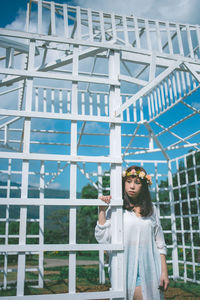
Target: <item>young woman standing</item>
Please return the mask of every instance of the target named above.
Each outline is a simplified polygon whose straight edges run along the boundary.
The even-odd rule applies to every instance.
[[[123,174],[122,183],[124,206],[123,204],[124,212],[123,216],[124,232],[124,247],[126,278],[126,300],[158,300],[163,299],[163,291],[167,290],[169,283],[166,261],[166,247],[163,233],[155,206],[152,203],[148,186],[151,182],[151,178],[144,169],[138,166],[130,166]],[[102,205],[99,209],[98,221],[95,230],[95,237],[99,243],[111,243],[111,224],[110,220],[111,214],[111,210],[108,206]],[[108,205],[112,196],[103,196],[99,198]]]

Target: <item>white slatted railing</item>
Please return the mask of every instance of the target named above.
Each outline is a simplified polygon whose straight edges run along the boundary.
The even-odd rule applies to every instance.
[[[64,37],[87,41],[104,43],[107,42],[112,41],[117,44],[134,47],[150,51],[154,50],[160,53],[184,55],[193,58],[200,58],[200,28],[198,25],[184,24],[173,22],[139,18],[132,16],[123,16],[83,8],[70,6],[65,4],[57,4],[45,1],[45,8],[49,8],[49,12],[51,23],[51,35],[60,35],[64,34]],[[42,9],[39,5],[38,10],[38,28],[41,32],[42,16]],[[57,22],[61,20],[61,15],[63,19],[63,29],[56,33],[56,28]]]
[[[129,122],[140,122],[144,120],[151,121],[158,117],[166,111],[196,90],[200,85],[200,83],[195,79],[193,75],[188,72],[175,70],[167,76],[163,81],[156,86],[148,93],[144,95],[144,97],[138,99],[123,112],[123,120]],[[122,95],[122,104],[126,103],[131,96],[127,95]]]

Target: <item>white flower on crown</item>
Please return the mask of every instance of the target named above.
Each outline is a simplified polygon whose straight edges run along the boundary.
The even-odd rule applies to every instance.
[[[146,172],[141,171],[139,174],[139,176],[142,180],[144,178],[146,174],[144,173]]]
[[[126,172],[125,169],[122,173],[122,176],[125,177],[126,176]]]

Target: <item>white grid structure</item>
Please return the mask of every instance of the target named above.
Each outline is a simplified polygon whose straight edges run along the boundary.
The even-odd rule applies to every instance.
[[[123,268],[121,174],[122,168],[134,163],[144,166],[153,177],[152,194],[159,210],[169,251],[168,258],[172,278],[200,283],[200,219],[199,184],[200,180],[199,127],[200,43],[200,26],[155,20],[138,18],[132,15],[124,16],[46,1],[33,0],[28,4],[25,31],[17,31],[2,28],[0,32],[0,48],[1,52],[0,65],[0,127],[1,195],[0,204],[2,213],[0,221],[4,223],[4,232],[1,236],[0,253],[4,260],[3,272],[3,289],[8,286],[7,274],[13,270],[8,265],[9,255],[18,255],[18,264],[16,274],[17,288],[16,299],[28,299],[32,296],[24,296],[25,274],[29,271],[38,271],[38,287],[42,288],[44,283],[44,251],[65,251],[69,253],[68,294],[47,295],[55,299],[116,299],[125,299]],[[102,177],[107,171],[110,175],[110,188],[112,196],[112,224],[113,236],[112,243],[108,245],[78,243],[76,235],[77,206],[97,206],[102,203],[98,199],[78,199],[77,192],[81,175],[102,192]],[[78,293],[76,289],[76,251],[99,251],[102,263],[104,250],[113,250],[111,290],[104,292]],[[44,214],[46,206],[69,206],[69,240],[67,244],[48,244],[44,243],[45,225]],[[64,198],[47,198],[44,191],[52,184],[63,184],[63,179],[70,194]],[[30,254],[38,254],[38,266],[33,268],[26,267],[26,256]],[[34,235],[28,234],[27,223],[38,222],[38,233]],[[20,225],[18,232],[14,235],[9,234],[10,221]],[[32,219],[27,216],[33,206],[38,208],[38,216]],[[18,217],[13,218],[11,212],[13,207],[19,207]],[[101,281],[104,282],[104,270],[101,263],[100,269]],[[35,21],[35,9],[37,13],[37,27],[33,26]],[[31,190],[35,190],[38,196],[31,197]],[[31,239],[36,239],[34,243],[28,244]],[[42,299],[48,296],[42,295],[37,297]]]

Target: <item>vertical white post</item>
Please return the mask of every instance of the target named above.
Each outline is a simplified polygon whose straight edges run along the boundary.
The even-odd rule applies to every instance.
[[[190,240],[191,246],[192,260],[193,276],[194,280],[196,280],[195,265],[194,249],[193,232],[192,223],[191,208],[191,204],[189,188],[189,183],[188,168],[189,167],[187,164],[186,155],[184,158],[185,169],[186,185],[187,196],[188,210],[189,220]]]
[[[76,252],[70,251],[69,254],[69,293],[76,293]],[[76,207],[70,207],[69,214],[69,244],[76,244]],[[73,201],[76,199],[77,173],[77,164],[71,161],[70,170],[70,200]],[[71,155],[76,157],[77,153],[77,121],[71,120]],[[78,90],[78,82],[72,82],[72,93],[71,110],[72,114],[77,114],[77,106],[78,96],[77,98]],[[78,75],[78,47],[74,45],[73,52],[73,61],[72,72],[74,76]]]
[[[190,27],[187,23],[186,27],[187,37],[189,49],[189,53],[191,58],[194,58],[194,54],[191,35],[190,28]]]
[[[176,159],[177,178],[178,189],[179,197],[180,213],[181,230],[182,241],[183,253],[184,270],[184,280],[186,283],[186,261],[185,244],[184,228],[183,219],[183,210],[181,196],[181,188],[180,173],[179,168],[178,159]]]
[[[125,44],[128,45],[129,41],[128,33],[127,20],[125,15],[123,15],[123,26],[124,36]]]
[[[141,48],[140,40],[140,36],[138,22],[138,20],[135,16],[134,20],[135,34],[136,42],[136,46],[137,48]]]
[[[105,278],[104,261],[104,250],[100,250],[99,253],[99,282],[102,284],[106,283],[105,282]],[[98,165],[98,197],[102,195],[102,167],[100,163]]]
[[[105,36],[104,21],[104,15],[102,11],[101,10],[99,14],[100,16],[100,23],[101,37],[101,42],[105,42]]]
[[[55,22],[56,24],[55,19],[55,2],[52,1],[51,4],[51,35],[55,35],[56,33],[56,26]]]
[[[44,243],[44,205],[40,205],[39,212],[39,244],[41,247]],[[44,252],[41,250],[39,250],[39,287],[42,288],[43,288],[44,284]],[[44,161],[41,161],[40,172],[40,199],[44,199],[45,177],[44,179],[45,173]]]
[[[161,54],[163,52],[162,45],[161,35],[160,31],[159,22],[157,21],[155,22],[156,26],[156,36],[158,45],[158,49]]]
[[[7,283],[8,265],[8,254],[6,251],[4,258],[4,277],[3,288],[6,289],[7,287]],[[5,232],[5,245],[8,245],[9,226],[9,205],[7,205],[6,208],[6,215]],[[11,197],[10,196],[10,192],[11,176],[11,159],[9,159],[8,162],[8,173],[7,190],[7,198]]]
[[[13,68],[14,64],[14,48],[6,48],[6,58],[5,62],[6,68]]]
[[[172,54],[173,54],[173,50],[172,41],[171,37],[170,26],[169,22],[166,22],[166,26],[168,41],[169,53]]]
[[[180,55],[184,55],[183,45],[180,29],[180,25],[178,24],[176,24],[176,28],[177,34],[178,43],[179,47]]]
[[[77,28],[77,39],[81,39],[81,11],[80,7],[77,7],[76,10],[77,16],[76,14]]]
[[[41,34],[42,32],[42,0],[38,0],[38,33]]]
[[[25,268],[25,253],[21,252],[18,255],[18,261],[17,284],[17,296],[24,296]],[[20,216],[19,239],[19,245],[26,245],[26,237],[27,215],[27,206],[21,206],[20,211]],[[21,198],[28,198],[28,179],[29,165],[29,161],[24,159],[22,166],[22,179],[21,194]],[[31,118],[26,117],[24,123],[24,132],[23,149],[23,153],[26,154],[30,152],[30,136]],[[27,88],[26,97],[25,110],[29,112],[31,111],[32,100],[33,84],[33,80],[29,78],[27,81]],[[34,66],[35,46],[35,41],[30,41],[29,50],[28,66],[28,70],[32,70]]]
[[[147,44],[147,48],[148,50],[152,50],[151,40],[149,28],[149,23],[148,19],[145,19],[145,28],[146,32]]]
[[[69,37],[69,33],[68,20],[68,11],[67,4],[63,4],[63,11],[64,25],[64,34],[67,39]]]
[[[176,279],[179,277],[178,257],[178,248],[177,244],[176,225],[176,220],[174,203],[173,186],[172,176],[171,161],[168,161],[168,173],[169,191],[170,204],[171,212],[171,218],[172,236],[172,244],[173,242],[172,255],[173,273],[173,278]]]
[[[125,286],[125,279],[123,265],[123,252],[113,252],[112,256],[111,271],[111,279],[112,289],[115,291],[123,291]],[[122,198],[121,164],[111,164],[110,185],[112,198],[112,202],[117,201],[119,202]],[[112,209],[112,218],[111,222],[112,230],[112,243],[123,244],[123,225],[122,220],[123,216],[122,207],[117,207]],[[111,123],[110,126],[110,156],[113,157],[121,158],[121,124]],[[109,79],[117,79],[120,72],[120,56],[119,52],[110,51],[109,62]],[[120,92],[120,88],[115,86],[110,86],[109,105],[109,110],[111,117],[114,113],[115,108],[119,106],[121,101]]]
[[[88,9],[88,20],[89,34],[89,38],[92,42],[93,40],[93,28],[92,17],[92,13],[91,9]]]

